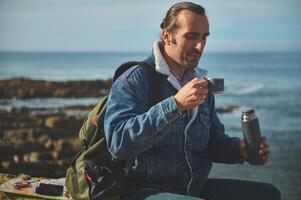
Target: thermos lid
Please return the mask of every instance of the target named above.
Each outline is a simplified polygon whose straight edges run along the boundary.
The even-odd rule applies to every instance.
[[[255,109],[253,108],[246,108],[248,109],[244,109],[242,112],[243,115],[250,115],[255,114]]]

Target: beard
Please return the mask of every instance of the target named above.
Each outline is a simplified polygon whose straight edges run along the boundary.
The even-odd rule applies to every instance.
[[[188,68],[196,68],[200,60],[202,53],[197,50],[193,50],[195,49],[188,51],[187,52],[184,57],[182,66],[187,69]]]

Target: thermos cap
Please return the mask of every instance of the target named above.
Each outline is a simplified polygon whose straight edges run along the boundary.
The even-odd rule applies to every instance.
[[[248,109],[244,109],[242,112],[243,115],[250,115],[255,114],[255,109],[253,108],[246,108]]]

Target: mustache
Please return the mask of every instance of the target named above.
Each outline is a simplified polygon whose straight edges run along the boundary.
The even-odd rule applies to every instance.
[[[202,52],[195,49],[188,51],[188,54],[196,54],[200,55]]]

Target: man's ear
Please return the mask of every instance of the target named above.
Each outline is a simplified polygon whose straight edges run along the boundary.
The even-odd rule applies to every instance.
[[[162,38],[164,42],[166,45],[170,45],[172,41],[172,36],[165,28],[162,32]]]

